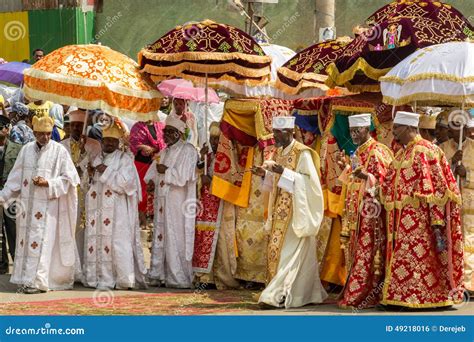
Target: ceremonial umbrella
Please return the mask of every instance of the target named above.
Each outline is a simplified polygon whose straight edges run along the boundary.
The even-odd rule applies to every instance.
[[[163,81],[158,85],[158,88],[163,95],[181,99],[190,100],[196,102],[205,102],[205,88],[194,87],[193,82],[182,79],[172,79]],[[219,103],[219,97],[213,89],[208,89],[208,103]]]
[[[282,66],[278,69],[277,74],[276,87],[288,94],[293,95],[300,94],[306,90],[312,90],[311,94],[303,97],[323,96],[329,88],[323,83],[327,80],[326,68],[330,63],[337,60],[347,44],[352,40],[349,37],[320,43],[313,45],[303,50],[290,59]]]
[[[141,50],[138,55],[139,64],[143,72],[149,73],[154,81],[161,81],[167,79],[179,77],[186,78],[198,83],[204,83],[206,77],[210,80],[229,80],[234,82],[258,85],[270,79],[270,72],[271,58],[266,56],[262,48],[255,42],[253,38],[241,30],[231,26],[214,22],[210,20],[205,20],[201,22],[192,22],[175,28],[150,45]]]
[[[340,86],[346,86],[349,90],[358,91],[380,91],[379,78],[385,75],[390,69],[419,48],[454,41],[465,41],[470,38],[474,38],[473,28],[467,19],[452,8],[452,17],[448,20],[434,13],[429,13],[423,16],[396,16],[372,26],[346,46],[337,61],[329,65],[326,70],[329,76],[326,82],[329,87]]]
[[[385,76],[380,79],[384,102],[394,106],[414,103],[415,109],[417,104],[430,106],[443,105],[459,106],[462,110],[454,110],[451,114],[451,119],[457,119],[461,122],[459,148],[462,149],[462,139],[463,127],[467,122],[469,115],[463,108],[469,107],[474,108],[474,43],[466,42],[451,42],[448,43],[430,46],[415,52],[397,65]]]
[[[223,89],[228,93],[233,95],[258,98],[259,97],[273,97],[278,98],[291,99],[291,97],[275,87],[275,82],[277,78],[277,70],[297,53],[286,47],[274,44],[261,43],[261,46],[267,56],[271,57],[272,60],[271,65],[271,81],[262,85],[251,85],[233,82],[226,80],[220,80],[213,82],[212,81],[208,84],[212,87]]]
[[[377,24],[398,17],[416,17],[437,18],[443,25],[450,26],[454,30],[462,29],[465,22],[461,19],[464,16],[456,9],[452,5],[438,1],[428,0],[396,0],[382,7],[369,16],[365,24],[372,25]]]
[[[209,81],[227,81],[254,86],[264,84],[270,80],[271,70],[271,58],[266,56],[262,48],[251,36],[239,29],[226,24],[222,24],[209,20],[205,20],[201,22],[191,22],[176,27],[157,40],[140,51],[138,55],[139,64],[142,71],[151,75],[152,79],[157,82],[168,79],[179,77],[188,79],[198,84],[204,84],[207,91]],[[209,106],[206,106],[204,127],[207,127]]]
[[[396,106],[417,102],[417,104],[424,106],[448,105],[457,106],[474,107],[474,43],[464,42],[452,42],[448,43],[430,46],[416,51],[394,67],[384,76],[379,79],[384,102]]]
[[[0,81],[5,82],[19,86],[23,83],[23,73],[25,69],[26,69],[32,66],[26,63],[16,62],[10,62],[8,63],[0,64]]]
[[[35,99],[49,100],[58,103],[86,109],[100,109],[111,115],[127,117],[134,120],[144,121],[155,118],[160,106],[161,95],[148,77],[140,73],[135,62],[130,58],[105,46],[90,44],[92,45],[70,45],[57,49],[38,61],[24,72],[24,92],[29,97]]]

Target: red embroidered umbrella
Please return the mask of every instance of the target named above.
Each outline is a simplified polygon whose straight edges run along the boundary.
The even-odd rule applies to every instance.
[[[335,62],[330,64],[326,70],[329,76],[326,82],[329,87],[344,86],[353,91],[380,91],[379,78],[383,76],[393,67],[416,50],[427,46],[449,42],[474,39],[474,30],[468,20],[451,7],[451,15],[448,20],[439,13],[447,14],[447,7],[443,7],[437,12],[423,13],[415,9],[422,7],[407,6],[403,16],[391,16],[385,11],[387,20],[373,26],[359,36],[346,46],[339,59]],[[413,12],[409,15],[409,7]],[[375,17],[383,18],[379,15]]]
[[[450,5],[439,1],[427,0],[396,0],[382,7],[375,12],[366,20],[366,24],[373,25],[398,17],[406,17],[410,18],[415,17],[437,18],[439,22],[447,26],[451,26],[452,30],[463,30],[464,22],[462,13]]]
[[[141,50],[138,55],[139,64],[143,72],[149,73],[154,81],[158,81],[178,77],[189,79],[196,83],[204,83],[206,77],[211,80],[224,80],[255,85],[264,83],[270,79],[271,72],[270,68],[271,58],[266,56],[262,48],[255,42],[253,38],[241,30],[231,26],[214,22],[210,20],[189,23],[182,26],[178,26],[150,45]]]
[[[344,50],[344,47],[351,41],[350,37],[346,39],[342,38],[341,39],[324,42],[313,45],[303,50],[297,54],[278,69],[277,76],[276,87],[281,90],[291,95],[299,94],[306,90],[311,89],[318,90],[324,94],[329,88],[324,84],[327,78],[326,67],[332,62],[336,61]]]
[[[207,127],[208,115],[208,80],[215,81],[229,81],[241,84],[252,85],[261,85],[269,81],[271,76],[271,58],[265,55],[264,51],[253,38],[238,28],[208,20],[200,22],[194,22],[176,27],[153,43],[140,51],[138,55],[138,59],[142,72],[148,73],[154,81],[158,82],[164,80],[179,77],[187,79],[199,84],[205,83],[206,95],[206,106],[204,127]]]

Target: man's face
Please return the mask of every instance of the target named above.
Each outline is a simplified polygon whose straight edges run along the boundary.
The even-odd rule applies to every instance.
[[[449,128],[438,124],[436,126],[435,132],[435,136],[438,142],[441,143],[445,142],[445,141],[449,140]]]
[[[406,146],[410,141],[410,133],[415,129],[411,127],[404,125],[394,124],[393,127],[393,135],[395,140],[399,143]]]
[[[428,129],[422,129],[420,128],[419,130],[421,135],[423,139],[430,141],[432,141],[434,137],[434,130]]]
[[[44,57],[44,52],[42,51],[35,51],[34,56],[35,63],[37,61],[38,61]]]
[[[106,137],[102,139],[102,148],[105,153],[112,153],[118,149],[119,147],[119,139],[114,138],[110,137]]]
[[[180,136],[180,132],[175,128],[171,126],[166,126],[163,131],[165,143],[169,146],[173,145],[179,140]]]
[[[0,137],[3,137],[1,138],[8,136],[9,132],[9,126],[5,124],[1,123],[0,124]]]
[[[165,108],[169,106],[170,102],[170,101],[169,97],[163,97],[161,101],[161,108]]]
[[[185,100],[177,98],[174,98],[173,101],[173,105],[175,109],[177,115],[181,115],[184,113],[186,104]]]
[[[275,146],[278,147],[284,147],[288,146],[291,142],[293,138],[293,130],[291,129],[281,129],[283,130],[277,129],[273,129],[273,133],[275,141]]]
[[[71,122],[70,125],[70,133],[72,138],[76,140],[79,140],[81,136],[83,131],[84,123],[82,122]]]
[[[101,114],[98,118],[98,122],[101,127],[105,128],[109,127],[112,123],[112,119],[109,115],[105,114]]]
[[[35,130],[34,134],[36,139],[36,141],[40,146],[44,146],[48,144],[51,138],[51,136],[52,132],[36,132]]]
[[[350,135],[352,140],[355,145],[360,145],[362,141],[363,141],[366,139],[369,132],[369,131],[368,127],[351,127],[350,130]]]
[[[219,138],[219,136],[210,136],[210,142],[211,148],[214,154],[215,153],[216,153],[218,148]]]

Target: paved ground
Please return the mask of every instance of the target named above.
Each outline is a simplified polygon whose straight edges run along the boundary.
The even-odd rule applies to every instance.
[[[358,314],[365,315],[440,315],[474,315],[474,303],[472,300],[461,304],[454,308],[426,310],[381,311],[373,309],[357,311],[340,309],[334,304],[312,305],[297,309],[285,310],[281,309],[263,310],[244,310],[237,313],[233,312],[231,314],[258,315],[354,315]],[[92,299],[99,294],[93,289],[83,287],[81,284],[76,284],[74,289],[69,291],[54,291],[33,295],[18,293],[17,286],[9,282],[10,275],[0,275],[0,309],[5,304],[57,300],[66,300],[82,298],[87,298]],[[152,287],[146,290],[122,291],[114,291],[107,295],[112,295],[116,298],[123,296],[131,296],[144,295],[144,301],[147,294],[162,294],[179,292],[177,290]],[[197,294],[200,296],[208,294],[212,296],[212,292],[217,290],[189,290],[189,294]],[[147,233],[143,230],[142,235],[143,246],[147,246]],[[150,256],[148,248],[144,248],[145,260],[148,263]],[[235,296],[235,292],[229,292],[229,296]],[[247,292],[244,297],[250,297]],[[180,308],[184,307],[181,302]],[[335,294],[331,296],[335,299]]]
[[[334,304],[314,305],[297,309],[285,310],[280,309],[268,310],[246,310],[231,314],[246,315],[353,315],[357,314],[366,315],[421,315],[474,315],[474,302],[471,301],[454,308],[439,310],[419,311],[390,311],[364,310],[357,312],[350,310],[342,310],[338,308]],[[82,298],[92,298],[98,294],[94,294],[94,289],[85,288],[77,284],[73,291],[61,291],[51,292],[33,295],[22,294],[16,292],[17,288],[15,285],[9,283],[9,275],[0,275],[0,309],[2,304],[56,300]],[[112,291],[115,298],[122,296],[131,296],[162,293],[173,293],[177,290],[161,288],[151,288],[146,290],[124,291]],[[202,290],[198,294],[209,293],[217,290]],[[189,290],[189,294],[199,290]]]

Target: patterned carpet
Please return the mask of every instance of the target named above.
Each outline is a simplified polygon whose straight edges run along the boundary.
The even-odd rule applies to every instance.
[[[242,291],[230,291],[180,292],[115,296],[113,291],[96,291],[92,298],[82,298],[29,302],[0,304],[0,315],[199,315],[225,313],[231,314],[240,312],[242,313],[260,309],[253,298],[256,292]]]

